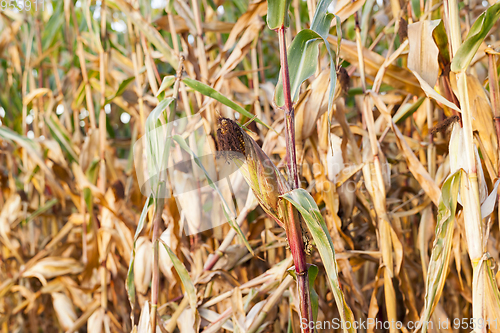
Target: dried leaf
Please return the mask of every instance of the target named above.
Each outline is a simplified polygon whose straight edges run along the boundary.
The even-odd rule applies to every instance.
[[[439,51],[433,39],[431,38],[434,30],[441,21],[439,20],[434,20],[430,21],[421,21],[408,25],[408,36],[410,51],[408,57],[408,68],[417,73],[432,87],[434,86],[437,80],[439,68],[438,63],[438,55]]]

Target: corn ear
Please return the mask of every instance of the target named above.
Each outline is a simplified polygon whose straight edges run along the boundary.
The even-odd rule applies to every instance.
[[[270,159],[255,141],[232,120],[225,118],[220,118],[217,134],[219,145],[219,153],[224,155],[231,162],[236,164],[254,193],[259,203],[266,213],[272,217],[280,226],[284,227],[283,222],[285,206],[279,196],[289,191],[290,187],[285,179]]]

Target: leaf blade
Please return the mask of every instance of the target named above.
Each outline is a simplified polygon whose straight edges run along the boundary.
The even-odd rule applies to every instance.
[[[267,22],[269,29],[274,30],[283,27],[288,27],[289,21],[288,11],[291,0],[268,0]]]
[[[429,264],[426,283],[425,305],[423,314],[421,319],[423,323],[422,332],[425,333],[431,316],[434,309],[439,300],[446,279],[446,272],[450,261],[454,222],[460,184],[463,170],[459,169],[444,182],[438,207],[438,217],[436,227],[436,235]]]
[[[478,17],[470,29],[466,39],[458,49],[451,63],[451,70],[454,72],[459,72],[463,71],[467,68],[474,57],[477,51],[489,32],[500,17],[500,2],[498,2],[490,7]]]
[[[297,210],[301,213],[312,236],[316,244],[327,273],[328,280],[334,296],[341,318],[344,323],[348,321],[353,322],[354,316],[351,310],[345,301],[345,299],[339,283],[337,265],[335,257],[335,252],[332,240],[322,216],[316,203],[309,193],[303,189],[299,188],[284,194],[281,197],[292,203]],[[345,332],[354,332],[352,325],[343,325]]]
[[[196,80],[188,78],[183,78],[183,82],[189,87],[201,93],[206,96],[210,97],[216,100],[229,107],[240,114],[246,117],[250,118],[254,118],[256,116],[246,110],[217,91],[211,87]],[[274,130],[270,126],[266,124],[256,117],[255,119],[258,123],[266,127],[271,130]]]

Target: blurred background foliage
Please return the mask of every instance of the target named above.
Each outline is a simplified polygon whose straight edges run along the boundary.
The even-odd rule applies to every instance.
[[[158,0],[56,1],[20,2],[15,10],[4,0],[0,9],[0,332],[149,332],[153,246],[151,240],[155,210],[140,190],[133,161],[133,144],[146,133],[145,120],[160,101],[175,94],[172,85],[161,86],[166,76],[178,74],[181,62],[184,76],[206,83],[274,129],[250,121],[249,134],[283,171],[285,151],[283,111],[275,106],[273,93],[279,77],[280,63],[277,34],[265,26],[267,3],[261,0]],[[497,4],[493,1],[377,0],[336,1],[328,9],[340,17],[342,36],[333,25],[328,40],[340,61],[333,109],[328,111],[329,62],[325,45],[319,46],[319,64],[315,74],[302,83],[299,98],[295,104],[297,151],[301,184],[317,202],[334,243],[342,289],[356,318],[398,319],[405,324],[428,315],[436,322],[450,320],[450,330],[434,328],[432,332],[470,332],[469,325],[454,325],[454,319],[472,319],[474,265],[463,206],[451,182],[440,190],[449,175],[465,165],[463,145],[452,140],[463,120],[457,110],[463,103],[453,72],[450,76],[452,36],[445,6],[456,3],[459,12],[458,29],[464,41],[477,18],[488,8],[494,20],[467,69],[468,100],[471,106],[473,139],[476,151],[481,203],[482,246],[487,259],[485,318],[493,320],[500,310],[497,285],[500,238],[497,201],[499,116],[498,94],[490,81],[498,79],[497,53],[500,47]],[[160,282],[157,332],[247,332],[255,326],[262,332],[300,332],[296,288],[285,272],[292,264],[284,231],[251,199],[237,218],[254,254],[250,254],[241,238],[226,224],[190,237],[182,233],[190,203],[169,198],[160,209],[162,240],[181,261],[177,262],[160,244]],[[202,116],[199,124],[209,135],[197,144],[216,152],[217,118],[224,116],[245,124],[251,119],[179,82],[176,117]],[[315,243],[307,260],[320,268],[313,285],[318,297],[318,320],[330,320],[339,316]],[[292,0],[290,10],[291,23],[287,33],[288,46],[300,30],[309,28],[316,4],[314,0]],[[376,174],[372,146],[377,148],[386,193],[374,191]],[[458,209],[439,205],[442,190]],[[421,26],[442,19],[428,31]],[[196,310],[187,301],[195,296]],[[133,286],[138,297],[130,299]]]

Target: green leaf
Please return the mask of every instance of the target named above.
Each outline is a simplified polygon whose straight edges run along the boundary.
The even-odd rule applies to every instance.
[[[298,100],[300,87],[303,82],[315,73],[317,67],[319,51],[317,46],[320,42],[324,43],[330,58],[330,80],[329,103],[329,110],[332,108],[336,81],[336,70],[334,53],[331,49],[327,39],[332,21],[335,15],[327,13],[327,8],[333,0],[321,0],[318,5],[311,25],[311,29],[305,29],[299,32],[291,44],[287,52],[288,63],[290,79],[291,95],[292,101]],[[284,106],[284,100],[282,79],[281,74],[275,93],[275,101],[278,106]],[[341,36],[340,24],[337,18],[337,34]]]
[[[79,160],[77,155],[73,147],[73,143],[72,143],[70,138],[65,134],[65,130],[60,123],[56,115],[52,113],[49,117],[44,117],[45,122],[49,128],[51,133],[56,141],[62,146],[62,148],[68,152],[72,160],[78,164]]]
[[[0,127],[0,138],[1,138],[10,142],[15,142],[27,150],[28,152],[29,153],[34,151],[37,152],[41,151],[40,147],[35,141],[24,136],[19,135],[18,133],[13,131],[9,128],[5,127]]]
[[[32,220],[48,210],[56,204],[58,203],[58,200],[54,198],[48,201],[42,206],[40,207],[36,210],[28,217],[26,218],[25,223],[26,223]]]
[[[62,30],[61,28],[64,22],[65,17],[61,14],[57,15],[55,12],[56,15],[52,15],[49,20],[46,24],[44,24],[42,36],[42,50],[45,50],[51,46],[54,40],[57,33]]]
[[[425,306],[421,321],[423,320],[422,333],[427,332],[427,325],[434,309],[439,300],[446,279],[446,275],[450,259],[453,234],[456,209],[461,176],[464,171],[460,169],[452,175],[449,176],[443,185],[438,207],[438,213],[436,229],[436,238],[434,242],[427,275],[426,285]]]
[[[110,47],[116,50],[124,56],[127,57],[128,55],[128,54],[124,47],[118,43],[113,43],[112,39],[108,39],[109,43],[110,43]]]
[[[227,221],[240,237],[251,254],[254,255],[253,249],[251,247],[247,239],[240,228],[237,222],[229,217],[228,212],[230,209],[222,194],[218,188],[213,182],[207,171],[199,159],[196,155],[187,144],[183,138],[178,135],[174,135],[173,138],[182,148],[192,156],[195,162],[203,171],[210,187],[216,191],[220,198],[223,204],[222,208]]]
[[[441,21],[432,32],[433,38],[438,48],[443,60],[445,64],[448,64],[450,61],[449,45],[448,36],[447,36],[443,21],[441,19]]]
[[[156,97],[158,97],[160,94],[161,93],[170,87],[175,81],[175,77],[174,75],[170,75],[164,77],[160,87],[157,92],[155,96]]]
[[[451,70],[454,72],[460,72],[465,70],[469,65],[483,41],[491,29],[500,17],[500,2],[498,2],[489,8],[479,16],[470,29],[468,34],[465,40],[459,48],[452,61],[451,66]]]
[[[483,262],[486,277],[485,278],[486,282],[485,291],[485,304],[486,312],[485,321],[487,320],[496,321],[500,314],[500,294],[495,274],[496,268],[495,262],[494,262],[491,257]]]
[[[290,19],[288,13],[291,0],[268,0],[267,22],[269,29],[274,30],[283,27],[288,27]]]
[[[290,77],[291,95],[292,101],[296,101],[299,96],[300,85],[308,78],[315,73],[317,66],[319,52],[318,48],[318,44],[325,41],[317,32],[307,29],[300,31],[293,41],[288,50],[288,62]],[[330,81],[329,104],[329,110],[333,101],[336,80],[336,72],[334,63],[329,44],[325,44],[330,55]],[[278,106],[284,106],[284,100],[282,79],[281,74],[275,93],[275,101]]]
[[[338,66],[340,63],[340,53],[343,36],[341,24],[341,20],[339,16],[335,15],[336,23],[337,41],[337,45],[336,60],[335,62]]]
[[[168,163],[170,149],[171,139],[169,135],[171,133],[172,125],[172,121],[168,121],[166,129],[168,133],[165,133],[163,129],[157,129],[157,127],[162,125],[159,121],[160,116],[163,116],[164,112],[175,100],[172,96],[161,101],[151,112],[146,121],[146,128],[145,141],[147,145],[145,148],[146,152],[147,168],[152,177],[148,179],[151,188],[155,194],[159,194],[160,186],[161,183],[166,181],[164,170]],[[170,117],[173,118],[173,112],[171,112]]]
[[[101,159],[94,159],[88,167],[85,173],[87,178],[90,183],[95,184],[97,180],[99,163]],[[89,219],[88,223],[91,224],[93,220],[93,198],[92,193],[90,188],[86,187],[83,190],[83,194],[86,205],[87,212],[89,213]],[[85,228],[87,225],[85,222]]]
[[[134,242],[136,242],[140,234],[144,227],[147,215],[149,208],[153,203],[154,201],[152,197],[148,197],[148,198],[145,203],[139,219],[138,224],[134,237]]]
[[[405,104],[401,106],[393,117],[394,124],[395,123],[399,124],[413,114],[421,106],[425,99],[425,97],[420,97],[415,103],[411,104]]]
[[[328,280],[331,288],[343,323],[348,321],[352,323],[354,319],[353,313],[345,301],[345,299],[339,283],[337,265],[335,257],[335,252],[332,240],[328,230],[318,207],[314,200],[308,192],[300,188],[291,191],[281,196],[283,198],[292,203],[300,213],[304,219],[317,247],[327,274]],[[344,325],[344,332],[354,332],[352,325],[348,328]]]
[[[165,7],[165,12],[169,14],[175,13],[174,12],[174,0],[167,0],[167,3]]]
[[[85,172],[86,176],[90,183],[95,184],[97,180],[98,172],[98,170],[100,159],[95,158],[90,164]]]
[[[92,225],[93,219],[93,213],[92,215],[93,207],[93,199],[91,189],[87,187],[86,187],[84,188],[83,189],[83,195],[86,206],[87,211],[89,214],[89,218],[88,222],[84,222],[84,224],[83,228],[88,228],[88,225]]]
[[[212,11],[216,11],[218,6],[218,4],[217,6],[213,0],[207,0],[208,5],[214,10]]]
[[[317,293],[314,288],[314,283],[319,272],[319,268],[315,265],[311,264],[308,267],[309,291],[310,289],[310,298],[312,309],[313,317],[313,321],[317,320],[318,311],[319,307],[319,297]],[[296,271],[294,265],[286,271],[296,280],[297,278]]]
[[[149,208],[153,202],[152,198],[149,196],[145,203],[141,214],[139,220],[137,228],[135,233],[133,245],[132,252],[127,275],[126,282],[126,287],[127,293],[132,310],[132,314],[135,303],[135,299],[136,293],[135,294],[134,273],[133,268],[134,266],[136,246],[136,242],[144,226],[147,214]]]
[[[38,143],[26,137],[24,137],[15,132],[10,129],[0,125],[0,138],[10,142],[14,142],[18,145],[25,149],[27,153],[30,157],[39,167],[44,173],[47,178],[52,184],[53,190],[57,192],[60,195],[64,195],[63,190],[55,179],[52,173],[48,167],[40,153],[43,151]]]
[[[310,289],[310,297],[312,309],[313,317],[313,321],[317,320],[319,305],[319,297],[317,293],[314,288],[314,283],[319,272],[318,266],[314,265],[310,265],[308,269],[308,273]]]
[[[421,4],[420,0],[411,0],[411,4],[413,12],[416,18],[420,18],[421,14],[420,5]]]
[[[317,67],[317,59],[319,54],[318,45],[322,40],[321,36],[312,30],[306,29],[299,32],[289,47],[287,54],[289,71],[290,87],[292,101],[296,101],[298,98],[298,94],[301,83],[314,74]],[[283,106],[285,102],[284,97],[281,73],[277,87],[276,85],[275,98],[276,104],[279,106]]]
[[[118,88],[118,89],[115,94],[111,97],[107,99],[106,98],[105,104],[107,104],[109,103],[115,98],[122,95],[126,88],[129,84],[131,82],[135,79],[135,76],[128,78],[121,83]]]
[[[328,8],[332,1],[333,0],[321,0],[318,4],[316,8],[315,14],[311,25],[311,29],[319,34],[326,39],[328,35],[331,23],[335,15],[331,13],[327,13]]]
[[[255,116],[234,102],[230,100],[211,87],[196,80],[188,78],[184,78],[183,81],[187,86],[201,93],[206,96],[210,97],[216,100],[229,107],[240,114],[247,117],[251,119],[255,117]],[[273,130],[272,128],[257,118],[255,119],[258,123],[266,127],[271,130]]]
[[[197,308],[197,299],[196,290],[194,285],[189,275],[189,273],[183,264],[173,252],[170,247],[166,245],[161,238],[159,240],[163,245],[168,254],[173,265],[180,278],[188,297],[189,303],[194,312]]]
[[[128,297],[131,307],[132,311],[134,308],[136,298],[136,294],[134,278],[134,273],[133,269],[135,260],[135,243],[134,241],[134,246],[132,251],[132,255],[129,264],[126,281],[126,288]]]

